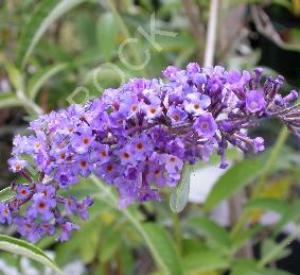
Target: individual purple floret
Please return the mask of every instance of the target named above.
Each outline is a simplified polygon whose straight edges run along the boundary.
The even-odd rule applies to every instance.
[[[219,66],[204,68],[195,63],[190,63],[184,71],[171,65],[162,72],[165,79],[133,79],[116,89],[107,89],[100,98],[95,99],[83,106],[77,105],[42,116],[30,123],[31,136],[15,136],[13,144],[12,158],[8,161],[11,171],[18,173],[26,179],[27,184],[13,184],[12,188],[16,193],[15,197],[5,202],[0,203],[0,223],[15,223],[20,234],[31,241],[36,241],[45,235],[57,235],[59,240],[64,241],[68,239],[72,231],[80,228],[70,219],[75,215],[83,219],[87,219],[92,200],[88,197],[79,201],[76,197],[67,194],[68,189],[79,182],[81,178],[94,174],[117,189],[120,197],[119,207],[124,207],[136,201],[160,200],[159,189],[166,187],[175,188],[180,180],[183,167],[186,163],[193,164],[199,161],[208,161],[214,152],[221,156],[220,168],[227,168],[226,153],[229,143],[245,152],[259,153],[265,149],[263,137],[250,137],[247,130],[256,126],[260,119],[276,118],[284,122],[293,133],[300,137],[300,106],[292,103],[298,98],[298,93],[293,90],[284,97],[279,93],[284,81],[283,77],[268,78],[263,82],[262,69],[258,68],[251,72],[234,70],[228,71]],[[29,174],[29,166],[37,170],[38,176]]]

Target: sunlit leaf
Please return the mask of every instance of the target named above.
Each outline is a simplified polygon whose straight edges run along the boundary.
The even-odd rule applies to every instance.
[[[8,187],[3,189],[0,191],[0,201],[4,201],[9,199],[13,197],[14,195],[14,193],[11,188],[12,187]]]
[[[208,210],[214,207],[219,203],[224,200],[228,198],[233,194],[257,178],[264,170],[264,163],[265,159],[264,156],[260,156],[250,159],[246,159],[241,162],[234,165],[233,167],[229,168],[227,172],[223,175],[220,178],[213,187],[209,194],[207,199],[205,203],[205,209]]]
[[[50,267],[58,273],[63,274],[62,272],[56,264],[40,249],[34,245],[22,240],[21,240],[11,237],[3,235],[0,235],[0,249],[4,251],[24,256],[41,263],[46,266]]]

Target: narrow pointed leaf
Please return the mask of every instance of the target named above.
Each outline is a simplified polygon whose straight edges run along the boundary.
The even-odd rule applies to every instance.
[[[63,274],[62,272],[53,260],[52,260],[40,249],[34,245],[22,240],[21,240],[11,237],[3,235],[0,235],[0,250],[1,250],[19,255],[27,257],[40,263],[51,268],[57,272],[59,274]]]
[[[7,62],[5,65],[6,69],[9,79],[11,82],[16,91],[21,90],[22,90],[23,86],[23,78],[21,73],[14,64],[10,63]]]
[[[12,187],[8,187],[3,189],[0,191],[0,201],[4,201],[9,199],[13,197],[14,195],[14,193],[11,188]]]
[[[208,218],[203,216],[203,217],[192,218],[188,223],[189,224],[193,226],[194,228],[198,229],[213,242],[222,247],[226,249],[229,249],[231,242],[229,233],[222,227],[217,224],[213,221]]]
[[[25,27],[21,37],[19,50],[18,53],[18,65],[24,66],[33,50],[40,39],[47,30],[53,23],[67,12],[78,5],[84,2],[86,0],[42,0],[33,13]]]
[[[51,65],[43,69],[30,79],[28,85],[27,92],[30,98],[33,100],[35,99],[40,89],[51,77],[65,69],[67,67],[66,64],[60,63],[62,64],[59,64]]]
[[[182,274],[179,258],[176,251],[174,243],[171,240],[164,229],[158,225],[153,223],[148,223],[143,225],[143,227],[147,235],[148,235],[149,241],[153,247],[153,248],[150,247],[151,250],[155,249],[156,261],[161,263],[160,265],[165,274],[173,275],[177,275]]]
[[[260,156],[250,159],[246,159],[241,162],[234,165],[233,167],[229,168],[227,172],[223,175],[220,178],[213,187],[209,194],[207,199],[205,203],[205,209],[207,210],[211,209],[224,200],[228,198],[236,192],[254,180],[260,175],[261,175],[264,170],[264,166],[265,156]]]
[[[0,93],[0,108],[8,108],[12,107],[21,106],[22,104],[22,103],[16,95],[17,94],[15,94],[11,92],[6,92],[4,93]]]
[[[188,274],[199,274],[203,272],[208,272],[215,271],[228,268],[229,264],[229,262],[224,256],[218,255],[217,251],[209,250],[203,250],[196,253],[193,253],[187,256],[183,259],[183,265],[184,269],[187,273]]]
[[[106,61],[110,61],[113,56],[116,51],[117,53],[118,45],[118,44],[116,40],[117,39],[118,31],[118,26],[116,22],[112,13],[108,12],[103,14],[98,22],[97,29],[97,35],[100,52],[104,57]]]

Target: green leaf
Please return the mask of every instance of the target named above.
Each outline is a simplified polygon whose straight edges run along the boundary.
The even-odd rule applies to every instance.
[[[263,258],[276,248],[278,244],[275,241],[270,239],[267,239],[263,241],[261,248],[261,258]],[[284,248],[281,252],[275,255],[273,256],[275,257],[270,258],[268,262],[271,262],[279,260],[286,257],[290,255],[291,251],[290,249],[286,248]]]
[[[118,200],[115,194],[110,187],[106,186],[100,179],[93,175],[90,178],[101,191],[101,196],[98,197],[112,207],[118,210],[128,219],[135,229],[142,237],[158,267],[164,274],[173,275],[178,275],[182,274],[182,270],[179,259],[177,255],[173,244],[167,235],[164,229],[154,224],[149,224],[143,225],[140,221],[138,217],[136,212],[129,208],[121,209],[118,206]]]
[[[62,16],[67,12],[76,6],[84,2],[86,0],[42,0],[30,18],[29,22],[26,25],[22,34],[20,42],[20,47],[18,53],[18,65],[24,67],[30,55],[34,49],[36,45],[40,39],[46,31],[56,20]]]
[[[185,164],[181,175],[181,179],[180,182],[176,188],[176,190],[171,193],[170,198],[170,206],[172,210],[173,211],[177,213],[181,212],[184,208],[188,202],[188,198],[190,190],[191,173],[192,167],[191,165],[187,164]]]
[[[273,232],[273,236],[274,236],[280,232],[284,226],[290,222],[295,221],[299,218],[300,214],[299,210],[300,208],[300,200],[298,200],[294,202],[293,203],[282,216],[281,218],[276,225]]]
[[[239,259],[233,263],[231,275],[291,275],[291,274],[285,271],[277,269],[259,268],[257,267],[257,263],[253,260],[243,259]]]
[[[203,216],[204,217],[199,217],[193,218],[187,223],[191,225],[192,225],[198,229],[210,240],[216,244],[224,248],[229,249],[231,244],[230,236],[228,232],[222,227],[217,224],[213,221],[208,218]]]
[[[116,40],[117,40],[118,30],[118,25],[117,25],[115,20],[113,14],[109,12],[105,12],[101,17],[98,22],[97,29],[97,35],[100,51],[104,57],[106,61],[110,61],[113,56],[117,50],[118,44]]]
[[[100,254],[99,259],[100,257],[101,262],[106,262],[111,259],[114,254],[119,247],[121,243],[122,239],[120,234],[121,233],[115,230],[113,230],[109,232],[108,233],[103,240],[104,240],[104,244],[101,245]]]
[[[151,242],[151,250],[155,250],[155,256],[157,261],[161,262],[161,266],[165,272],[163,273],[173,275],[182,274],[179,258],[176,252],[175,245],[168,236],[166,231],[161,227],[157,224],[152,223],[148,223],[143,225],[143,227],[147,235],[149,240],[149,245]]]
[[[279,214],[283,214],[287,212],[285,211],[288,211],[289,205],[285,202],[279,199],[271,198],[256,198],[258,199],[253,199],[246,203],[244,207],[245,207],[246,210],[257,209],[267,210],[279,213]]]
[[[203,250],[196,253],[193,253],[189,255],[183,259],[183,265],[185,272],[195,273],[197,274],[200,272],[204,272],[215,271],[221,269],[225,269],[229,267],[229,262],[224,256],[218,255],[218,253],[214,250]]]
[[[43,251],[34,245],[22,240],[21,240],[11,237],[3,235],[0,235],[0,249],[8,252],[24,256],[41,263],[46,266],[50,267],[58,273],[63,275],[63,273],[55,263],[55,262],[50,259]]]
[[[6,62],[5,65],[8,76],[16,91],[24,89],[23,88],[23,78],[21,73],[13,64]]]
[[[51,77],[65,69],[67,65],[62,63],[61,64],[51,65],[43,69],[33,76],[29,81],[27,89],[27,92],[30,98],[33,100],[35,99],[40,89]]]
[[[4,93],[0,93],[0,108],[6,108],[20,106],[22,105],[22,103],[16,95],[17,94],[15,94],[11,92],[6,92]]]
[[[214,207],[219,203],[224,200],[228,198],[251,182],[255,180],[259,175],[261,175],[264,170],[264,166],[265,156],[254,157],[256,158],[246,159],[242,161],[236,164],[232,167],[228,169],[226,173],[220,177],[220,178],[213,187],[209,194],[204,206],[206,210],[212,209]]]
[[[13,197],[14,195],[14,193],[11,188],[12,187],[8,187],[3,189],[0,191],[0,201],[4,201],[9,199]]]
[[[265,228],[261,225],[260,225],[257,224],[252,227],[245,230],[236,236],[232,239],[232,251],[234,252],[241,248],[246,242],[259,232]]]

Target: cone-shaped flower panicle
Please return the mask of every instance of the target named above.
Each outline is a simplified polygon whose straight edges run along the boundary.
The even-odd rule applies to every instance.
[[[163,187],[175,188],[180,179],[182,170],[185,163],[193,164],[200,160],[207,161],[214,152],[221,156],[221,168],[227,167],[226,150],[230,143],[244,152],[258,153],[264,150],[264,141],[262,137],[249,137],[246,130],[257,125],[260,119],[277,118],[285,123],[292,132],[299,136],[300,118],[300,108],[294,102],[299,94],[294,90],[285,96],[278,94],[283,83],[283,77],[268,78],[263,82],[261,69],[256,69],[252,72],[244,71],[227,71],[221,66],[202,68],[197,63],[190,63],[184,71],[171,65],[164,70],[162,79],[133,79],[116,89],[107,89],[102,96],[89,102],[85,106],[76,105],[42,116],[30,123],[31,136],[15,136],[13,143],[12,157],[9,161],[10,170],[23,176],[28,183],[13,184],[12,188],[16,193],[15,197],[0,204],[0,223],[16,224],[21,235],[32,241],[36,241],[45,235],[57,235],[59,240],[64,241],[68,239],[72,231],[79,228],[70,218],[75,215],[83,219],[88,219],[87,209],[92,203],[91,198],[77,199],[70,195],[66,195],[68,189],[79,182],[81,178],[94,174],[117,189],[120,197],[120,207],[124,207],[136,201],[160,200],[159,189]],[[29,173],[29,164],[39,174],[34,176]]]

